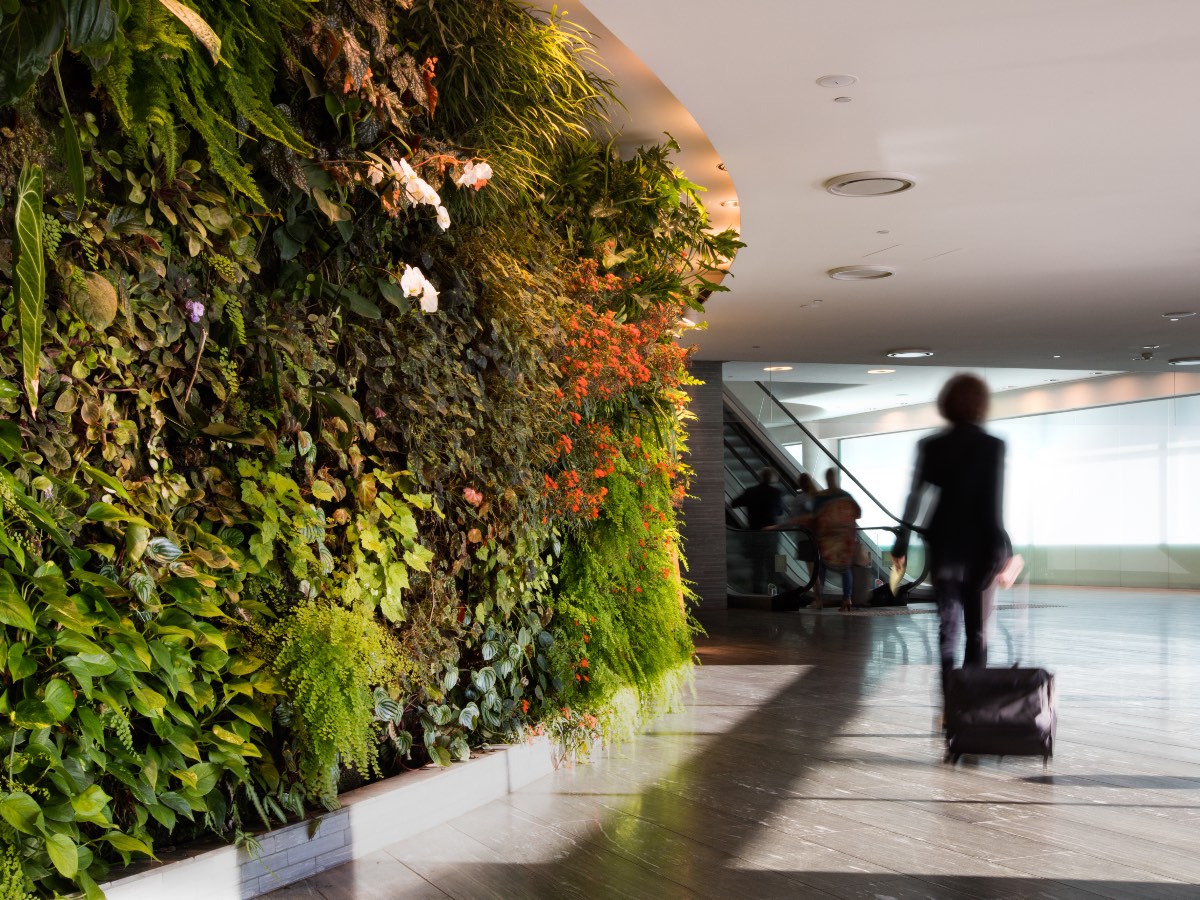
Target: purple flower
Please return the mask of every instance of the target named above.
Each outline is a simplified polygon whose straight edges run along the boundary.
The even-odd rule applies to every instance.
[[[189,317],[191,322],[198,323],[205,312],[205,307],[203,303],[194,300],[190,300],[185,303],[185,310]]]

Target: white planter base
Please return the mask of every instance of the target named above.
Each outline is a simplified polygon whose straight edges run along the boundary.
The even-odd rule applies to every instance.
[[[543,736],[525,744],[491,747],[476,753],[470,761],[443,769],[432,765],[343,794],[340,809],[258,835],[262,853],[252,860],[246,850],[223,844],[212,849],[194,848],[178,859],[166,859],[140,871],[100,885],[110,900],[246,900],[368,854],[495,800],[552,772],[556,763],[551,744]]]

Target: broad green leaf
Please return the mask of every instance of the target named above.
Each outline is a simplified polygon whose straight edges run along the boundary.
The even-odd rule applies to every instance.
[[[443,767],[447,767],[451,765],[453,760],[449,751],[445,748],[438,746],[432,746],[427,748],[431,757],[436,764]]]
[[[153,597],[155,589],[155,582],[149,575],[143,572],[139,572],[131,575],[129,584],[130,588],[133,592],[143,604],[147,603]]]
[[[173,542],[167,538],[159,536],[150,540],[147,545],[146,552],[149,557],[158,562],[167,563],[177,560],[182,554],[182,550]]]
[[[154,804],[147,807],[150,814],[157,822],[169,831],[173,831],[177,821],[177,817],[175,811],[162,804]]]
[[[472,674],[472,681],[475,687],[481,692],[486,692],[490,690],[495,686],[497,679],[497,674],[493,668],[489,666],[483,668]]]
[[[79,819],[93,822],[97,824],[107,824],[107,818],[104,814],[104,810],[111,799],[99,786],[93,784],[72,799],[71,802]]]
[[[64,833],[55,833],[46,838],[46,848],[52,862],[61,875],[67,878],[74,878],[78,869],[78,850],[75,843]]]
[[[61,722],[74,710],[75,704],[74,692],[66,682],[57,678],[50,681],[45,690],[44,702],[54,716],[56,721]]]
[[[43,244],[43,180],[40,166],[25,164],[18,180],[14,214],[15,230],[13,279],[19,323],[19,343],[23,380],[31,411],[36,415],[39,386],[45,285],[45,264]],[[0,47],[0,60],[5,57]],[[57,4],[43,4],[40,6],[57,6]]]
[[[355,400],[342,392],[331,390],[315,390],[314,394],[316,398],[328,412],[342,418],[351,424],[361,423],[363,418],[360,406]]]
[[[68,171],[75,194],[76,209],[77,213],[81,210],[86,199],[86,182],[83,159],[77,130],[71,114],[65,91],[63,87],[59,66],[58,53],[52,57],[52,65],[56,83],[62,103],[62,109],[65,126],[64,131],[64,147]],[[92,5],[83,1],[70,4],[73,8],[86,7]]]
[[[212,58],[214,65],[220,62],[221,40],[204,19],[195,11],[176,0],[160,0],[163,6],[167,8],[175,17],[179,19],[205,47]]]
[[[128,521],[132,518],[130,514],[108,503],[102,502],[97,502],[90,505],[84,514],[84,518],[93,521],[105,522],[110,521]]]
[[[12,722],[19,728],[47,728],[55,724],[56,719],[44,702],[38,700],[22,700],[12,711]]]
[[[0,422],[0,458],[7,460],[12,460],[21,453],[22,446],[20,430],[16,421],[6,419]],[[12,384],[7,381],[3,384]]]
[[[330,199],[323,189],[314,187],[311,194],[317,206],[328,218],[331,222],[346,221],[351,217],[349,209]]]
[[[32,612],[8,572],[0,569],[0,622],[32,632],[37,628]]]
[[[138,852],[154,858],[154,853],[146,843],[138,839],[118,831],[110,831],[103,835],[103,840],[107,841],[119,851],[128,852]]]
[[[79,50],[104,44],[111,40],[115,33],[117,18],[111,0],[71,0],[65,4],[67,15],[66,27],[68,39],[72,48]]]
[[[460,735],[451,742],[450,750],[456,759],[465,762],[470,759],[470,749],[467,741],[464,736]]]
[[[111,475],[86,463],[81,463],[80,468],[93,481],[102,487],[125,500],[130,500],[128,492],[123,483]]]
[[[16,13],[5,13],[0,19],[0,105],[8,105],[20,99],[49,66],[51,57],[61,45],[65,23],[62,4],[58,2],[29,3],[23,2]]]
[[[8,657],[7,661],[8,671],[11,675],[14,682],[28,678],[37,671],[37,661],[32,656],[25,653],[25,643],[13,643],[8,649]]]
[[[479,708],[473,703],[469,703],[460,711],[459,718],[459,724],[463,727],[469,730],[473,730],[476,726],[479,715]]]
[[[269,715],[251,706],[240,704],[231,704],[228,708],[234,715],[253,726],[263,731],[271,732],[271,723]]]
[[[22,792],[14,792],[0,799],[0,815],[11,825],[19,831],[30,834],[35,834],[38,826],[42,820],[42,814],[39,804],[29,795]]]
[[[329,501],[334,499],[335,495],[333,489],[327,482],[318,479],[313,481],[311,490],[314,498],[323,501]]]
[[[338,294],[339,298],[349,309],[365,318],[374,320],[382,318],[382,313],[379,307],[372,301],[355,291],[343,287]]]

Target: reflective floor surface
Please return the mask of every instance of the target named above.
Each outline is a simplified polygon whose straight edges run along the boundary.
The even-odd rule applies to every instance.
[[[993,620],[990,663],[1045,665],[1057,674],[1059,725],[1055,756],[1045,768],[1040,758],[967,758],[956,766],[943,763],[940,736],[935,734],[936,617],[927,605],[896,615],[722,611],[704,614],[694,693],[683,710],[655,719],[643,736],[408,841],[268,895],[273,900],[411,898],[896,898],[1200,898],[1200,593],[1033,587],[1002,598]]]

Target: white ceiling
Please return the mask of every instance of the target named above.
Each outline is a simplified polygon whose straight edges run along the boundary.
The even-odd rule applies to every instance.
[[[685,146],[679,161],[690,177],[710,187],[709,204],[716,225],[739,224],[747,246],[732,265],[731,292],[712,296],[707,308],[708,330],[696,333],[700,359],[850,365],[857,370],[886,364],[885,351],[906,346],[934,349],[931,366],[978,370],[1166,371],[1168,357],[1200,355],[1200,316],[1169,323],[1163,312],[1200,309],[1200,119],[1195,110],[1200,80],[1200,2],[1190,0],[909,0],[905,2],[781,0],[587,0],[587,8],[568,0],[569,18],[593,29],[629,108],[626,143],[654,141],[667,129]],[[910,173],[917,187],[892,197],[843,199],[822,190],[826,178],[863,169]],[[862,263],[893,266],[898,274],[875,283],[837,282],[824,275],[829,268]],[[858,76],[851,88],[818,87],[816,78],[834,73]],[[1161,345],[1150,361],[1135,360],[1146,345]],[[740,211],[717,205],[736,196]],[[733,181],[715,167],[723,160]]]

